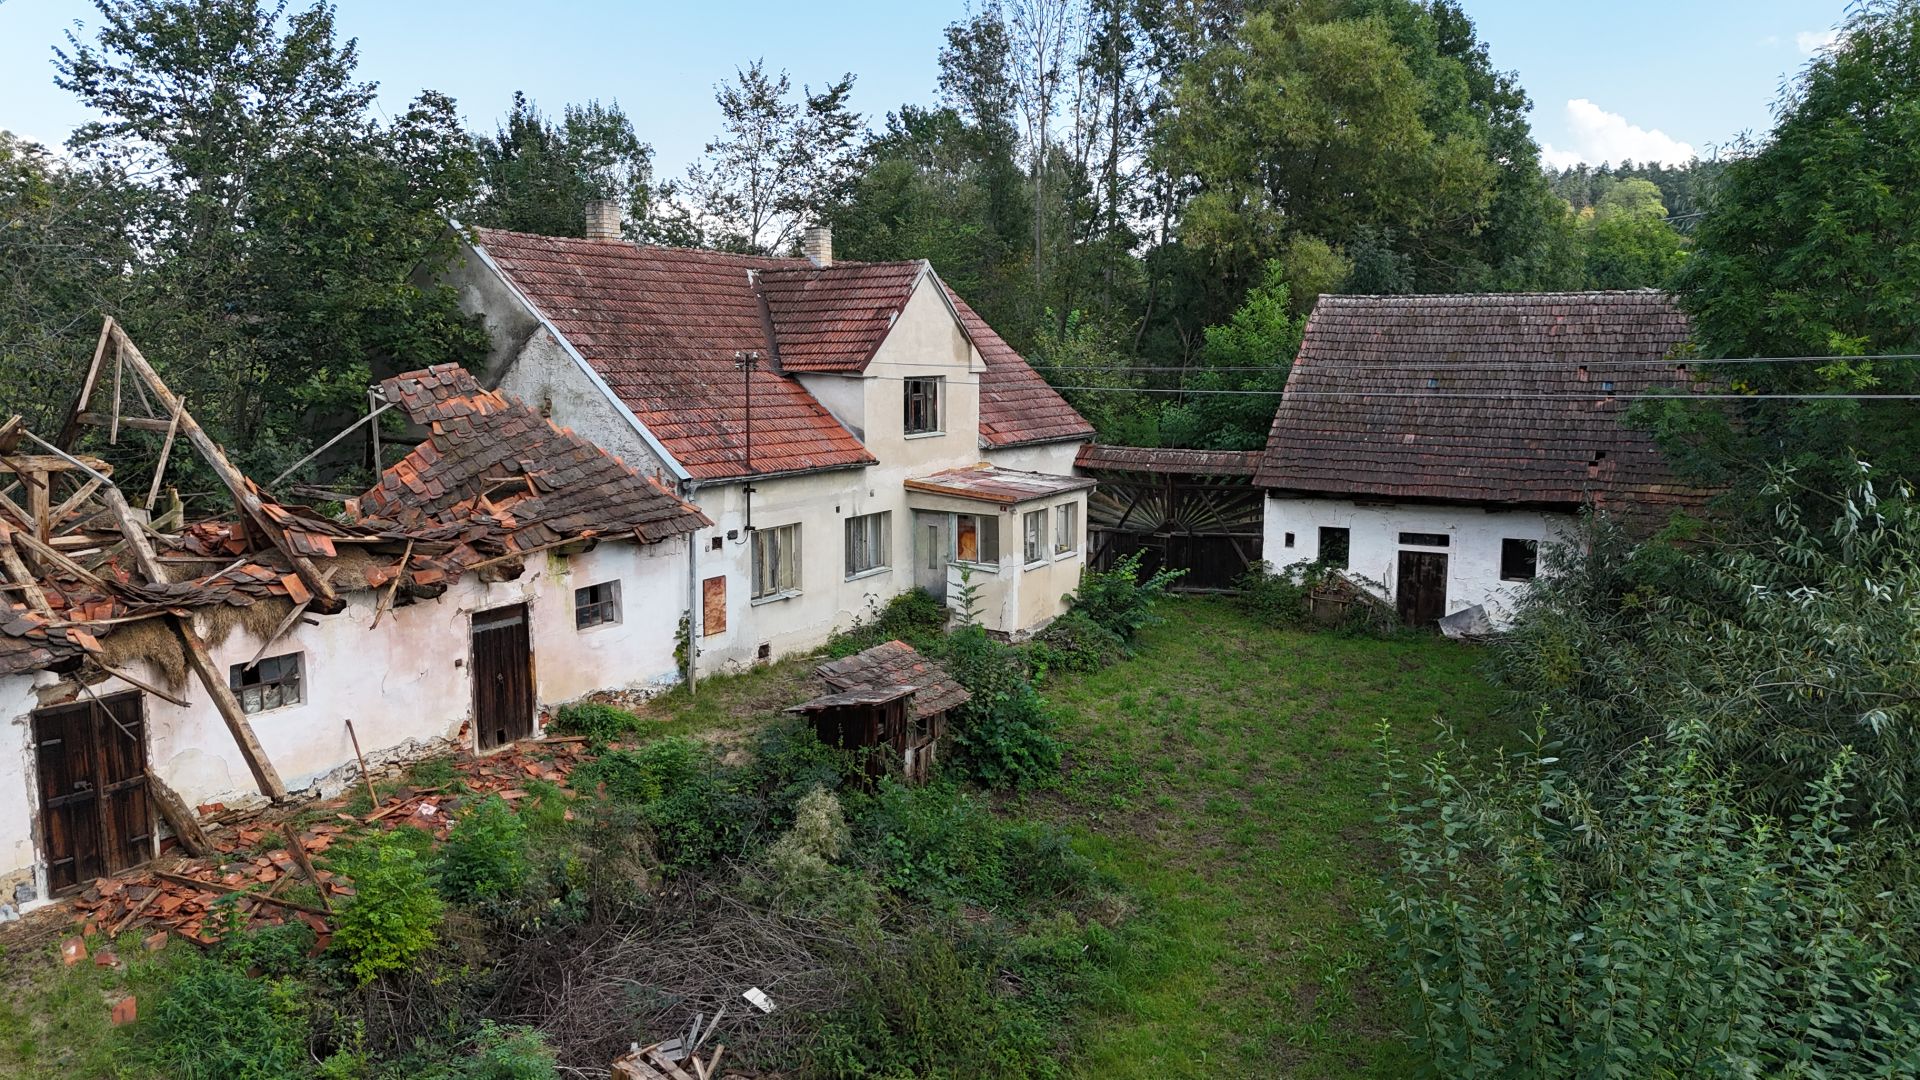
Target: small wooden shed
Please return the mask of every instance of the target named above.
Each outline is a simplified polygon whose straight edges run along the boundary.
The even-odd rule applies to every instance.
[[[972,696],[943,668],[902,641],[894,640],[845,658],[820,665],[815,673],[830,692],[787,710],[810,717],[821,741],[840,748],[871,748],[864,765],[869,776],[882,775],[897,766],[910,783],[925,781],[937,759],[939,742],[945,736],[948,714]]]

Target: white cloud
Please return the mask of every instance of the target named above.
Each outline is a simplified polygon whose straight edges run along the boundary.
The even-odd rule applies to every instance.
[[[1563,149],[1545,143],[1540,151],[1543,163],[1556,168],[1566,168],[1581,162],[1593,164],[1631,160],[1637,163],[1658,162],[1673,164],[1684,163],[1696,155],[1691,145],[1673,138],[1658,129],[1646,129],[1632,124],[1619,114],[1606,111],[1590,100],[1582,98],[1568,101],[1565,108],[1566,122],[1572,138],[1570,147]]]
[[[1796,47],[1805,55],[1812,55],[1824,51],[1833,45],[1840,37],[1840,29],[1835,28],[1822,31],[1800,31],[1795,36]]]

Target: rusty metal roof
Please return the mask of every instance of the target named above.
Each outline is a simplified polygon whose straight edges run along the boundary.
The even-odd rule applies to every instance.
[[[1093,478],[1056,475],[1022,471],[983,464],[946,470],[923,477],[906,479],[905,488],[911,490],[1010,505],[1095,487],[1098,483]]]

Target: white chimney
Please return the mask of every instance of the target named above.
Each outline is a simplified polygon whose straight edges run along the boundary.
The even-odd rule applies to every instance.
[[[806,228],[803,234],[802,250],[807,259],[820,268],[827,268],[833,266],[832,233],[830,227],[823,225],[817,225]]]
[[[622,218],[620,206],[614,199],[594,199],[585,204],[585,237],[590,240],[605,242],[616,242],[622,239]]]

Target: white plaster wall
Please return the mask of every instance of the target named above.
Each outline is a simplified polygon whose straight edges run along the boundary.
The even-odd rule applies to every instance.
[[[864,442],[866,438],[867,378],[861,374],[798,373],[793,377],[853,435]]]
[[[685,538],[649,545],[610,541],[574,557],[534,555],[519,580],[489,584],[467,574],[440,597],[391,610],[372,631],[375,591],[348,592],[346,611],[297,625],[267,653],[303,652],[303,702],[249,716],[254,733],[290,791],[333,793],[343,786],[355,754],[344,721],[351,718],[368,759],[383,764],[472,743],[464,728],[471,716],[470,623],[473,612],[518,603],[528,604],[537,701],[546,707],[599,689],[666,686],[678,679],[673,640],[687,603]],[[175,691],[190,703],[186,708],[146,695],[149,763],[190,804],[252,804],[262,798],[222,719],[196,680]],[[0,717],[6,717],[10,753],[0,755],[0,903],[11,898],[10,880],[24,868],[34,869],[38,809],[32,776],[30,711],[42,704],[29,676],[0,680]],[[622,621],[581,631],[574,628],[574,588],[619,579]],[[210,649],[218,671],[252,659],[261,641],[242,627]],[[149,664],[135,663],[130,673],[158,685],[161,676]],[[116,679],[93,685],[100,696],[135,688]],[[46,703],[73,699],[80,691],[68,684]]]
[[[1350,531],[1349,570],[1358,575],[1384,583],[1384,596],[1394,599],[1400,550],[1443,551],[1448,555],[1446,613],[1484,604],[1495,625],[1504,625],[1526,584],[1500,580],[1501,540],[1508,538],[1536,540],[1542,553],[1538,564],[1544,571],[1548,546],[1572,540],[1576,523],[1573,515],[1533,510],[1485,508],[1444,504],[1371,504],[1339,499],[1269,496],[1265,505],[1263,559],[1277,567],[1318,559],[1319,527],[1347,527]],[[1446,549],[1399,544],[1400,532],[1443,533],[1451,538]],[[1286,534],[1293,533],[1293,547],[1286,546]]]
[[[998,449],[988,448],[982,451],[983,458],[990,463],[1003,468],[1062,475],[1074,475],[1074,463],[1080,447],[1091,440],[1086,438],[1067,441]]]
[[[498,386],[504,392],[522,400],[558,424],[571,429],[644,474],[650,475],[672,489],[675,481],[665,461],[622,414],[544,326],[531,336],[501,377]]]

